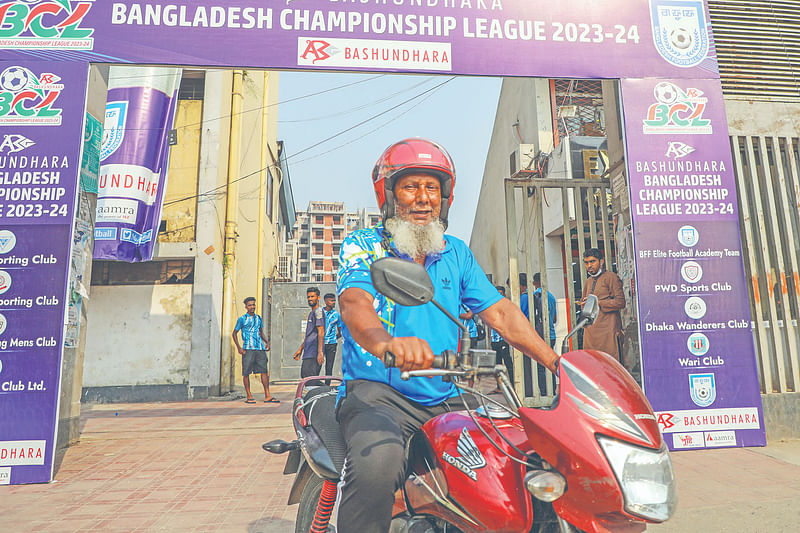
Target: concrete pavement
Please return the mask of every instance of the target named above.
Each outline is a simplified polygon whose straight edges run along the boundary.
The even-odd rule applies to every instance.
[[[294,385],[273,386],[273,392],[283,403],[247,405],[240,400],[136,404],[83,405],[81,442],[66,450],[52,484],[0,487],[0,523],[2,531],[25,532],[121,531],[130,532],[175,531],[272,533],[292,531],[297,506],[285,506],[292,478],[281,474],[285,457],[263,453],[261,443],[276,438],[292,439],[289,414]],[[679,491],[679,508],[674,518],[667,523],[647,528],[656,532],[800,532],[800,441],[773,442],[765,448],[689,451],[673,453]]]

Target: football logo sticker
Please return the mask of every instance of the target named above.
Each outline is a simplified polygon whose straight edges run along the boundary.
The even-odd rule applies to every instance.
[[[688,68],[699,65],[707,56],[709,49],[709,34],[702,0],[650,0],[650,10],[654,43],[658,52],[667,62],[678,67]]]
[[[11,276],[8,272],[4,270],[0,270],[0,295],[6,292],[10,289],[12,281]]]
[[[2,314],[0,314],[0,335],[1,335],[5,332],[7,325],[7,321],[6,317]]]
[[[712,372],[707,374],[689,374],[690,397],[695,404],[701,407],[706,407],[712,405],[716,398],[715,376]]]

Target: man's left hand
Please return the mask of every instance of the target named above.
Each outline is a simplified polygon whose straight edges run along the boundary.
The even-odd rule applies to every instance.
[[[324,363],[324,355],[323,353],[319,353],[317,357],[317,360],[318,364],[323,365]]]

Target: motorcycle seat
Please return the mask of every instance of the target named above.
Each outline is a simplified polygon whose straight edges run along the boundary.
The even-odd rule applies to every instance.
[[[309,424],[319,436],[328,452],[337,472],[341,473],[346,453],[346,444],[343,438],[340,427],[335,415],[336,398],[338,389],[327,386],[320,386],[310,389],[304,396],[304,410]]]

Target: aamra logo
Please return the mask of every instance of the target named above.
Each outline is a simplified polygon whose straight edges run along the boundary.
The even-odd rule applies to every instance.
[[[124,137],[126,124],[128,103],[127,101],[107,102],[101,146],[100,160],[103,161],[117,150],[122,143]]]
[[[46,125],[57,126],[61,124],[61,116],[62,110],[52,107],[64,88],[63,84],[58,83],[61,78],[53,73],[42,73],[37,77],[30,69],[20,66],[9,66],[0,73],[0,125]]]
[[[647,112],[647,118],[643,120],[643,134],[713,134],[711,120],[702,117],[708,100],[700,89],[694,88],[683,89],[668,81],[662,81],[654,86],[654,96],[657,101],[649,106]]]
[[[35,142],[19,134],[5,134],[0,142],[0,154],[7,154],[5,155],[16,153],[24,150],[36,144]]]
[[[709,49],[709,34],[702,0],[650,0],[650,7],[654,44],[660,55],[668,62],[673,65],[686,68],[699,65],[707,56]]]
[[[712,372],[707,374],[690,374],[689,379],[690,397],[695,404],[701,407],[706,407],[712,404],[716,398],[716,393],[715,378]]]
[[[708,352],[710,345],[708,337],[704,333],[695,332],[689,336],[687,343],[687,347],[690,353],[698,357],[704,355]]]
[[[89,50],[93,48],[93,28],[82,28],[81,25],[94,4],[94,0],[73,1],[67,0],[26,0],[0,3],[0,49],[58,49]]]
[[[307,60],[311,58],[312,64],[330,58],[330,54],[326,52],[326,49],[330,47],[330,43],[323,40],[314,40],[308,39],[306,42],[306,47],[304,51],[301,55],[302,60]]]

